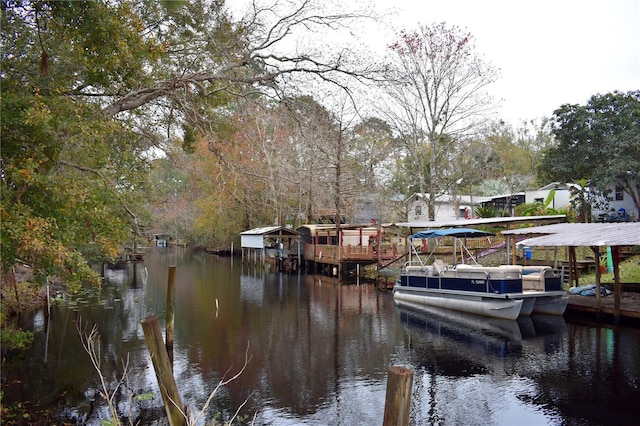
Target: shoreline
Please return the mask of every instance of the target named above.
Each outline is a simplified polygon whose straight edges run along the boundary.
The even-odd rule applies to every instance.
[[[23,312],[33,309],[37,309],[46,306],[47,302],[47,291],[46,286],[40,286],[31,282],[32,273],[29,267],[25,265],[18,265],[14,267],[14,273],[2,274],[2,280],[0,286],[2,309],[2,314],[6,315],[3,322]],[[65,292],[67,287],[58,280],[53,280],[49,285],[50,299]],[[6,324],[2,324],[3,329]]]

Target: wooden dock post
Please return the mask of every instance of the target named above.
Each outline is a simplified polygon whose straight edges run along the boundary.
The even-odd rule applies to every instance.
[[[387,385],[383,426],[393,426],[391,425],[406,426],[409,424],[409,418],[411,403],[411,399],[413,376],[413,372],[410,368],[394,366],[389,368]]]
[[[614,322],[616,326],[619,324],[620,314],[621,295],[622,287],[620,281],[619,267],[620,259],[620,247],[618,246],[611,247],[613,264],[614,282]]]
[[[172,369],[173,367],[174,324],[174,302],[175,288],[176,266],[169,266],[167,293],[166,306],[166,343],[165,343],[169,361]]]
[[[150,316],[141,321],[147,347],[149,351],[163,400],[170,426],[186,425],[186,420],[180,397],[165,347],[162,340],[162,335],[158,319],[154,316]]]

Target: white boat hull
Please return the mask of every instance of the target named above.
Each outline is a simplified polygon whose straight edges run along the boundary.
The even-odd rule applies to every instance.
[[[519,300],[503,298],[463,295],[450,292],[445,293],[428,291],[414,292],[416,291],[394,290],[394,301],[402,301],[469,313],[496,318],[515,320],[519,315],[523,304],[523,300]]]
[[[537,313],[551,315],[563,315],[569,300],[568,295],[563,291],[552,291],[548,292],[534,291],[526,291],[521,294],[511,294],[510,296],[515,299],[519,299],[523,300],[523,305],[519,316],[528,316],[534,313]]]
[[[537,297],[533,310],[534,313],[537,313],[551,315],[563,315],[566,309],[569,300],[569,296],[565,294],[560,295],[546,295]]]
[[[520,312],[520,316],[530,316],[532,313],[534,309],[536,301],[536,298],[530,297],[532,298],[523,298],[523,304]]]

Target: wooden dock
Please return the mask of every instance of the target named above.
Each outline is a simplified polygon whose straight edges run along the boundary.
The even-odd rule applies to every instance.
[[[372,227],[357,225],[323,225],[303,225],[296,230],[301,234],[304,243],[303,258],[306,270],[315,273],[330,275],[346,279],[350,275],[358,274],[359,267],[370,265],[379,265],[386,256],[391,254],[392,248],[386,244],[383,250],[381,227],[376,226]]]
[[[593,319],[613,321],[614,315],[614,307],[615,299],[613,294],[601,297],[601,306],[598,310],[596,296],[591,296],[569,295],[569,302],[567,307],[566,314],[572,316],[578,316]],[[620,320],[622,322],[634,325],[640,325],[640,292],[632,291],[624,291],[621,293],[620,306]]]

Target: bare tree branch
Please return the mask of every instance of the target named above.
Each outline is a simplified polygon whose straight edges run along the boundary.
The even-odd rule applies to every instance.
[[[365,13],[322,13],[318,1],[304,0],[299,2],[282,3],[277,1],[271,6],[262,8],[254,4],[252,16],[234,24],[238,27],[244,26],[249,34],[243,52],[232,51],[233,59],[225,63],[225,59],[206,59],[207,51],[199,52],[190,49],[190,53],[203,57],[201,62],[210,69],[193,69],[189,67],[175,71],[172,77],[121,96],[114,95],[106,97],[116,98],[102,108],[107,116],[114,116],[122,112],[134,110],[159,98],[171,96],[179,92],[190,92],[190,87],[197,88],[200,95],[208,96],[215,93],[226,92],[234,96],[245,96],[255,92],[270,92],[283,83],[283,77],[301,76],[315,78],[348,91],[347,79],[362,83],[376,78],[376,70],[362,61],[358,61],[353,51],[342,50],[327,57],[327,52],[309,50],[303,53],[286,54],[282,44],[302,31],[315,32],[321,28],[334,30],[356,20],[371,18]],[[97,96],[96,93],[75,92],[87,96]],[[292,5],[293,9],[286,11],[283,7]],[[223,50],[217,54],[229,54]]]

